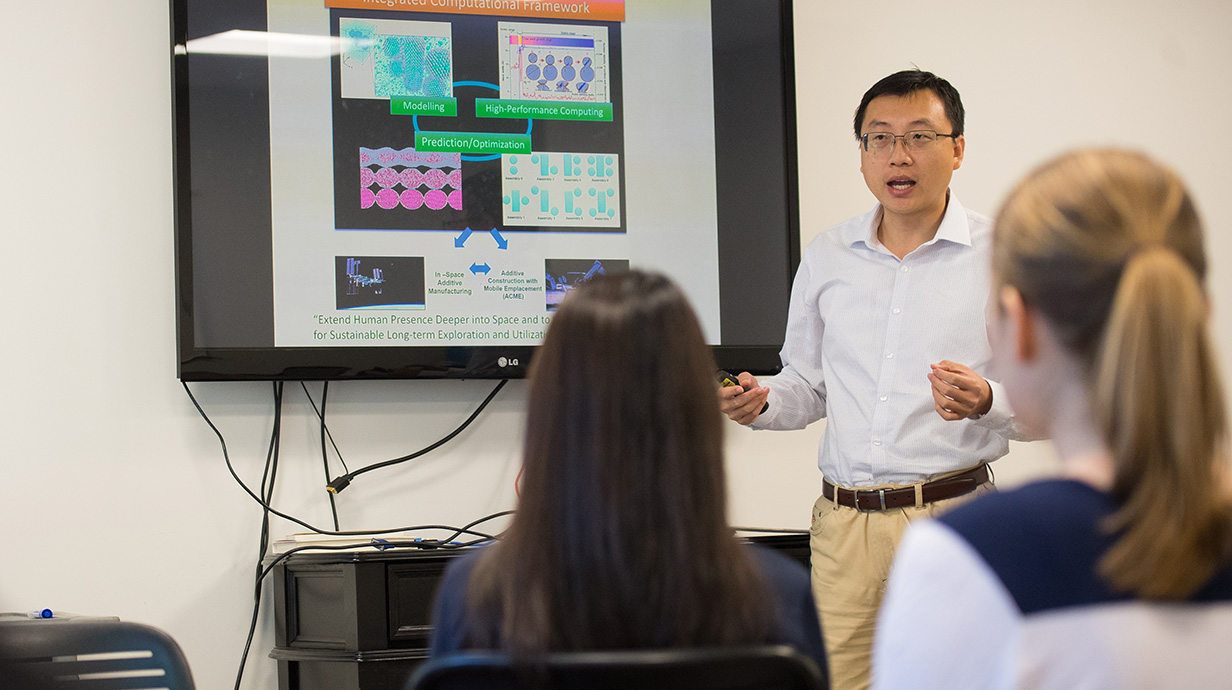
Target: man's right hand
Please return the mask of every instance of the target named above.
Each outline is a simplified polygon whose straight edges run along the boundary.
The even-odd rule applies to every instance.
[[[732,420],[743,425],[747,425],[753,422],[760,414],[767,403],[769,388],[759,386],[756,378],[748,372],[743,372],[738,375],[739,386],[720,387],[718,391],[720,406],[720,410]]]

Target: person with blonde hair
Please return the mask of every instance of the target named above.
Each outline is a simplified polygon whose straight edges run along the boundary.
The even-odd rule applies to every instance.
[[[791,645],[816,662],[824,678],[827,664],[807,568],[780,553],[739,543],[728,523],[722,421],[716,394],[715,361],[685,294],[664,275],[626,270],[599,276],[572,290],[556,312],[530,370],[521,496],[510,528],[499,542],[452,563],[440,586],[433,616],[432,655],[479,649],[507,651],[516,661],[532,663],[547,652],[716,646],[769,643]]]
[[[989,327],[994,359],[1017,420],[1052,437],[1061,465],[1060,476],[987,496],[927,523],[908,528],[893,568],[873,650],[877,688],[1101,688],[1228,687],[1232,671],[1232,506],[1225,402],[1210,336],[1203,231],[1192,199],[1175,173],[1142,154],[1111,150],[1087,150],[1064,155],[1033,172],[1011,193],[994,222],[993,260],[996,312]],[[931,622],[926,636],[914,628],[919,621]]]

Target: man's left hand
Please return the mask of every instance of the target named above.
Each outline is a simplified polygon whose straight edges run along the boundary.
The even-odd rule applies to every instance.
[[[931,371],[928,376],[931,385],[937,413],[944,419],[952,421],[981,416],[990,410],[992,402],[992,391],[987,381],[967,366],[946,360],[939,363],[930,365]]]

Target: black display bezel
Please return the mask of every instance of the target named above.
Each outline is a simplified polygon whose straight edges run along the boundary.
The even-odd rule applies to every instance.
[[[719,248],[723,341],[737,343],[712,346],[720,368],[764,374],[777,372],[791,283],[800,256],[792,4],[790,0],[713,0],[716,120],[715,125],[718,199],[739,192],[760,201],[724,209],[719,216]],[[235,160],[236,151],[192,152],[189,102],[193,94],[186,43],[189,39],[232,28],[264,29],[254,15],[264,16],[264,0],[171,0],[173,86],[176,287],[178,375],[182,381],[231,380],[320,380],[446,378],[523,378],[536,350],[535,346],[277,347],[272,344],[272,287],[256,276],[235,286],[235,294],[206,291],[194,278],[202,265],[219,270],[192,231],[194,155],[211,158],[211,162],[268,189],[268,164],[263,172],[259,161]],[[270,298],[270,342],[231,347],[198,346],[197,301],[246,304]],[[264,58],[224,58],[249,61],[237,72],[250,82],[248,96],[259,99]],[[240,250],[260,254],[268,227],[245,232]],[[218,208],[254,200],[211,200]],[[750,51],[752,35],[764,49]],[[757,179],[758,189],[749,191],[749,179]],[[209,16],[199,20],[200,8],[208,8]]]

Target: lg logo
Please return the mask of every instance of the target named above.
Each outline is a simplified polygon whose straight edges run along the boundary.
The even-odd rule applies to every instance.
[[[499,366],[503,368],[509,366],[517,366],[519,363],[518,359],[508,359],[502,356],[498,358],[497,362]]]

